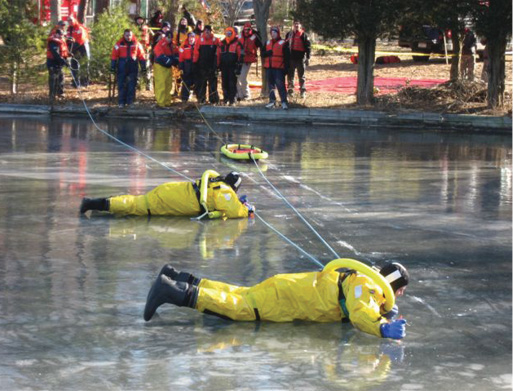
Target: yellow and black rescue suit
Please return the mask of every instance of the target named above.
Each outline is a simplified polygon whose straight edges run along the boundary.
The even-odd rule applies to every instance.
[[[205,279],[199,281],[197,297],[194,307],[199,311],[238,321],[250,321],[261,320],[279,322],[286,322],[296,320],[304,320],[320,322],[349,321],[357,328],[367,333],[381,337],[380,325],[388,321],[382,317],[382,306],[385,301],[382,289],[367,276],[355,272],[341,273],[335,271],[325,272],[313,272],[276,275],[252,287],[242,287]]]
[[[144,195],[135,196],[129,195],[114,196],[109,199],[110,205],[109,212],[116,214],[133,215],[149,215],[188,216],[195,216],[199,215],[202,209],[197,196],[198,183],[194,184],[189,182],[170,182],[158,186]],[[207,206],[209,211],[222,211],[223,217],[232,218],[237,218],[248,217],[248,208],[240,202],[234,190],[228,185],[223,182],[212,182],[208,184],[207,201]]]

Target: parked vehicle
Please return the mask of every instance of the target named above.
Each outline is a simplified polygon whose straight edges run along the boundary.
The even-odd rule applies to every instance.
[[[450,38],[450,34],[445,34],[443,30],[429,25],[423,25],[421,26],[401,26],[399,33],[399,39],[398,43],[400,47],[410,48],[414,54],[412,56],[414,61],[428,61],[431,53],[444,54],[447,48],[447,52],[452,52],[453,48],[452,41]]]

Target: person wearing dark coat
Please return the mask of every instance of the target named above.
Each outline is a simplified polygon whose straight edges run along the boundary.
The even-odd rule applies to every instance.
[[[47,39],[47,67],[49,74],[49,95],[52,100],[57,96],[62,96],[64,93],[64,78],[62,70],[63,66],[69,66],[67,61],[68,53],[67,45],[63,38],[63,31],[59,29],[55,29],[53,34]]]
[[[301,23],[297,20],[295,20],[293,26],[293,30],[286,34],[286,39],[289,44],[290,54],[290,63],[287,76],[288,82],[288,94],[291,95],[294,93],[294,81],[296,70],[298,75],[301,98],[304,98],[306,93],[306,87],[305,68],[309,66],[311,51],[311,43],[307,35],[302,28]]]
[[[207,99],[206,93],[208,88],[208,100],[211,104],[215,104],[219,103],[219,96],[217,90],[218,77],[217,62],[217,51],[220,44],[219,39],[214,36],[211,25],[206,25],[205,30],[199,39],[196,40],[193,61],[194,71],[196,74],[196,93],[199,103],[205,103]]]
[[[218,65],[221,72],[223,96],[223,103],[225,104],[234,105],[237,91],[237,75],[240,75],[243,55],[242,54],[242,47],[235,32],[234,28],[228,27],[225,31],[225,37],[222,41],[218,49]]]

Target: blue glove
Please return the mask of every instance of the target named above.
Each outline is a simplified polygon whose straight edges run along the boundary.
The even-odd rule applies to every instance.
[[[239,201],[244,204],[245,203],[247,202],[247,195],[241,195],[243,196],[239,197]]]
[[[380,327],[381,334],[383,338],[400,339],[404,338],[406,334],[405,329],[406,319],[400,319],[394,321],[390,323],[383,323]]]
[[[382,315],[384,317],[389,320],[393,319],[394,317],[398,315],[398,310],[399,312],[397,305],[394,305],[392,309],[388,312]]]

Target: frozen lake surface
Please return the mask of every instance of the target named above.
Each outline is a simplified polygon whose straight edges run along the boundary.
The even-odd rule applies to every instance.
[[[98,132],[88,120],[0,117],[0,389],[5,390],[488,390],[512,389],[512,173],[511,136],[310,126],[274,126],[269,124],[219,123],[211,124],[224,140],[258,145],[268,151],[271,158],[259,164],[265,175],[340,255],[378,265],[390,259],[407,265],[413,278],[405,296],[398,299],[400,311],[408,321],[407,336],[402,342],[381,339],[359,332],[349,324],[272,323],[233,323],[188,309],[164,305],[151,322],[144,322],[142,314],[148,289],[164,262],[203,277],[249,286],[277,273],[316,270],[320,267],[257,219],[194,222],[186,218],[117,218],[96,214],[82,218],[78,212],[81,198],[143,193],[164,182],[184,179]],[[109,133],[191,178],[199,178],[206,168],[225,174],[234,169],[247,174],[239,194],[247,194],[262,218],[324,264],[336,257],[274,192],[252,164],[238,163],[219,157],[221,141],[202,124],[157,124],[117,121],[99,123]]]

